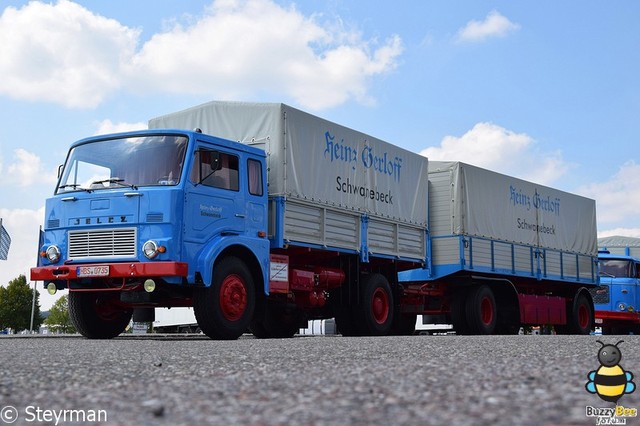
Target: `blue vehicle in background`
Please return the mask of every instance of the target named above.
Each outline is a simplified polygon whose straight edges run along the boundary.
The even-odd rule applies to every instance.
[[[598,239],[599,251],[599,263],[600,285],[591,290],[595,308],[595,325],[602,327],[602,334],[640,334],[640,293],[638,287],[640,283],[640,238],[615,236]]]

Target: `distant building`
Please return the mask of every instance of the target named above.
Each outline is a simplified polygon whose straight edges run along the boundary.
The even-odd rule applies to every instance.
[[[0,217],[0,260],[7,260],[9,248],[11,243],[11,239],[8,233],[2,224],[2,220]]]

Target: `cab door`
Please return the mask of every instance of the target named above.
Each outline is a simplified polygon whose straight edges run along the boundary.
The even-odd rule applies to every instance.
[[[188,181],[185,188],[185,244],[195,249],[217,236],[244,234],[246,211],[245,195],[242,189],[241,181],[243,175],[240,171],[241,162],[239,153],[230,150],[226,150],[216,147],[202,146],[197,148]]]

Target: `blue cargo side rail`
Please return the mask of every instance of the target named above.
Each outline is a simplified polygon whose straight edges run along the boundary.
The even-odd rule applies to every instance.
[[[558,334],[589,334],[594,324],[594,308],[589,289],[598,286],[597,257],[583,254],[465,235],[444,235],[431,238],[428,245],[431,267],[401,272],[399,278],[404,290],[402,303],[404,315],[415,313],[427,316],[429,323],[439,323],[452,324],[457,334],[516,334],[522,325],[552,325]]]

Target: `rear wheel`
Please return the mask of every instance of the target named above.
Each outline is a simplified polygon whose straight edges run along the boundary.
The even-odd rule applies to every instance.
[[[253,279],[246,265],[239,259],[235,257],[228,257],[221,260],[215,267],[213,273],[213,281],[210,287],[197,289],[194,293],[193,301],[195,317],[202,331],[212,339],[227,340],[236,339],[248,329],[253,316],[256,301]]]
[[[94,292],[75,292],[71,291],[68,300],[69,313],[72,321],[77,330],[84,336],[91,339],[110,339],[115,337],[122,333],[130,322],[133,313],[132,309],[119,306],[119,294]]]
[[[589,300],[584,293],[580,292],[574,299],[570,310],[568,310],[567,321],[566,326],[560,326],[556,327],[556,331],[560,334],[573,334],[586,335],[590,334],[593,328],[593,310]]]
[[[497,308],[495,298],[492,289],[484,284],[478,287],[471,289],[467,296],[466,305],[466,318],[468,323],[469,329],[472,334],[487,335],[493,334],[495,330],[497,319]]]
[[[354,312],[354,318],[358,327],[363,335],[386,335],[390,332],[393,320],[393,298],[388,280],[382,275],[377,273],[364,276],[361,278],[362,288],[360,296],[360,303]]]

